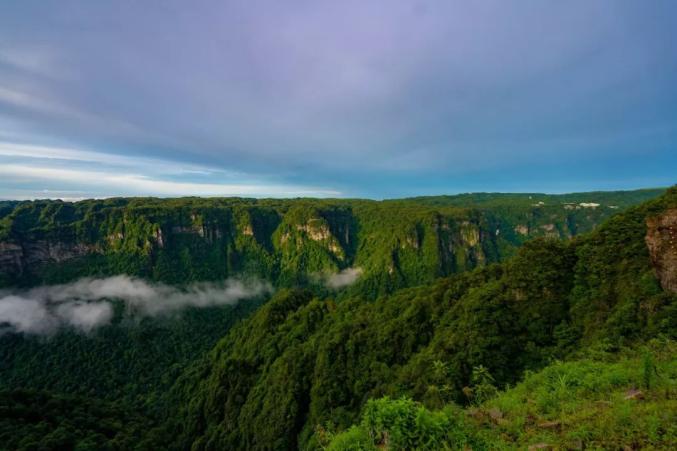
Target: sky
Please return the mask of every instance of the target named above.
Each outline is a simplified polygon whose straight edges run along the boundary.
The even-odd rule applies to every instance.
[[[677,182],[677,2],[669,0],[473,1],[346,0],[140,1],[0,0],[0,198],[25,199],[131,196],[361,197],[382,198],[484,191],[525,192],[564,192],[668,186]]]

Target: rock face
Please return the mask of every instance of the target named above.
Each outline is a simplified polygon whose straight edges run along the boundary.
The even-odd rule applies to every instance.
[[[53,201],[19,202],[0,221],[0,286],[22,283],[38,283],[42,278],[68,274],[71,268],[79,270],[76,258],[96,254],[88,263],[90,271],[105,274],[125,271],[173,283],[190,273],[192,278],[220,278],[242,273],[292,284],[309,274],[326,271],[336,271],[357,265],[365,268],[364,281],[371,277],[375,292],[423,283],[433,278],[471,269],[510,256],[526,239],[552,235],[565,237],[590,230],[605,217],[604,210],[598,208],[599,214],[587,212],[585,217],[541,206],[534,213],[533,208],[510,204],[507,211],[499,204],[496,209],[452,208],[423,204],[413,201],[312,201],[306,200],[258,201],[238,199],[192,199],[152,200],[117,199],[113,201],[66,203]]]
[[[318,219],[311,219],[305,224],[297,225],[297,230],[305,232],[310,238],[315,241],[319,241],[328,240],[331,236],[331,234],[328,226]]]
[[[647,219],[647,229],[646,242],[651,258],[652,263],[654,267],[663,289],[677,294],[677,209],[670,209],[658,216]]]
[[[0,242],[0,268],[3,272],[21,274],[26,267],[48,263],[52,262],[57,263],[78,257],[83,256],[96,251],[95,246],[82,243],[73,243],[71,244],[58,241],[40,240],[26,242],[21,245],[11,242]]]
[[[528,235],[529,231],[528,227],[525,225],[517,225],[514,229],[516,233],[517,233],[521,235]]]
[[[10,242],[0,242],[0,268],[3,272],[14,273],[20,273],[22,268],[23,249],[20,245]]]

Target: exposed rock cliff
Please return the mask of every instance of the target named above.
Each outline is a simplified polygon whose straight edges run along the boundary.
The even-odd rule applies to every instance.
[[[506,204],[481,209],[423,205],[415,201],[313,200],[191,199],[115,199],[72,203],[53,201],[18,202],[0,221],[0,285],[47,283],[60,282],[84,271],[97,275],[125,273],[175,283],[248,275],[265,278],[282,285],[295,285],[315,273],[334,273],[353,266],[364,268],[360,281],[374,287],[376,293],[427,282],[437,277],[470,269],[508,257],[528,239],[545,236],[566,238],[590,230],[610,214],[608,209],[577,213],[554,207]]]
[[[97,251],[97,247],[93,245],[82,243],[70,243],[58,241],[44,240],[36,240],[34,241],[26,241],[20,244],[12,242],[0,242],[0,269],[4,272],[10,274],[22,274],[26,268],[53,263],[60,263],[74,258],[83,256]]]
[[[677,292],[677,209],[669,209],[661,215],[647,219],[647,230],[646,241],[654,268],[664,290],[673,292]]]

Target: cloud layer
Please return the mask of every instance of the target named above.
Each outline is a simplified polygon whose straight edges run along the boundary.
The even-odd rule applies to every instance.
[[[14,153],[0,152],[0,197],[104,196],[117,194],[190,195],[367,195],[375,197],[482,189],[487,190],[545,189],[550,191],[658,184],[674,181],[677,138],[677,4],[668,0],[645,2],[620,0],[541,2],[417,0],[361,1],[301,1],[194,2],[164,1],[160,7],[139,1],[126,6],[81,0],[41,1],[38,15],[32,2],[7,2],[0,17],[0,144],[14,148]],[[106,173],[117,175],[103,179],[100,187],[90,181]],[[35,146],[31,152],[16,152],[16,145]]]
[[[271,291],[270,285],[257,281],[243,281],[231,279],[220,284],[208,283],[197,283],[182,289],[162,284],[153,284],[140,279],[124,276],[116,276],[102,279],[85,278],[69,284],[39,287],[23,292],[0,292],[0,332],[15,332],[31,334],[50,334],[62,327],[69,326],[83,332],[90,332],[96,328],[110,323],[113,318],[113,301],[122,301],[128,315],[154,317],[179,311],[188,307],[200,308],[235,304],[241,300],[262,295]]]

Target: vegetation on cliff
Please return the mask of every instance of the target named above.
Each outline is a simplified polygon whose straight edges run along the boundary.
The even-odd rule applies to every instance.
[[[470,400],[467,388],[477,384],[476,368],[482,368],[490,385],[500,388],[519,382],[525,371],[537,371],[555,359],[566,359],[595,346],[614,352],[657,337],[675,339],[677,306],[675,294],[661,290],[646,246],[647,218],[677,207],[677,192],[673,189],[667,196],[616,216],[592,233],[567,243],[545,239],[528,242],[512,260],[440,280],[430,285],[399,291],[371,302],[358,296],[338,302],[313,297],[309,292],[283,292],[230,332],[203,361],[187,372],[174,389],[180,411],[177,416],[178,448],[206,449],[243,448],[252,449],[314,449],[321,445],[322,431],[340,431],[355,423],[368,398],[407,396],[431,408],[440,408],[450,403],[465,404]],[[667,385],[675,382],[669,375]],[[675,359],[670,350],[667,359]]]
[[[61,223],[43,228],[30,225],[48,223],[44,210],[60,211],[59,203],[16,203],[3,218],[5,242],[68,242],[63,236],[94,247],[57,265],[47,258],[32,269],[5,279],[25,284],[121,271],[172,281],[228,277],[233,270],[274,274],[277,292],[268,300],[211,310],[190,310],[179,316],[130,324],[119,321],[88,336],[65,331],[47,340],[3,334],[0,389],[0,434],[12,448],[130,449],[190,449],[194,450],[255,449],[510,449],[530,447],[669,448],[674,445],[677,297],[672,288],[674,245],[664,242],[677,225],[667,220],[677,208],[677,191],[673,188],[659,198],[628,210],[559,204],[560,218],[537,216],[548,207],[521,204],[529,195],[490,206],[468,209],[444,198],[398,201],[296,201],[119,199],[60,205],[83,210]],[[313,273],[362,267],[362,281],[338,292],[326,288]],[[590,233],[575,234],[605,217],[610,218]],[[554,224],[561,219],[567,228],[533,226],[540,221]],[[440,243],[451,244],[452,253],[441,252]]]
[[[360,268],[363,274],[351,293],[373,297],[501,260],[513,255],[518,246],[535,237],[569,238],[592,229],[604,220],[627,206],[658,196],[663,190],[641,190],[615,193],[586,193],[563,196],[541,195],[464,195],[388,201],[299,199],[291,200],[224,198],[209,199],[195,198],[167,199],[146,198],[91,200],[74,203],[56,201],[4,202],[0,207],[0,286],[30,286],[43,283],[58,283],[84,276],[127,274],[177,284],[200,280],[219,280],[236,275],[264,278],[279,286],[310,285],[318,274],[328,274],[352,267]]]

